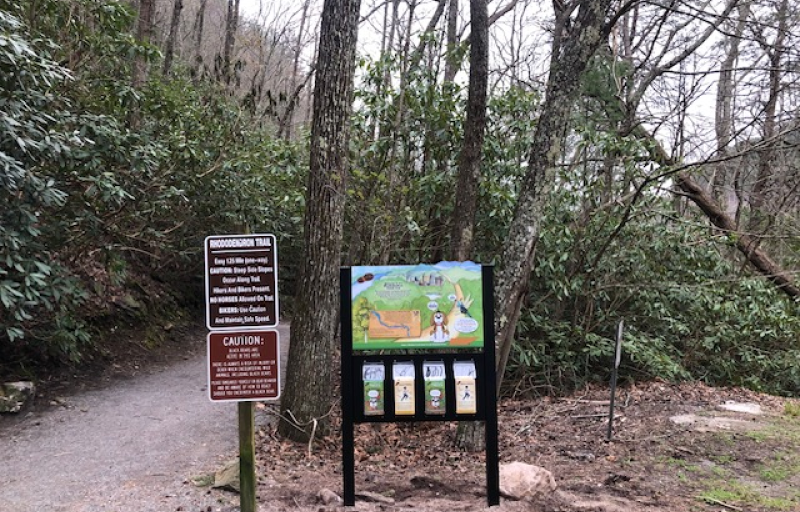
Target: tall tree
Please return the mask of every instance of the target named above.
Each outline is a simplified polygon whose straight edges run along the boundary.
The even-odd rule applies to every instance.
[[[735,96],[735,66],[739,58],[742,39],[750,14],[750,0],[745,0],[738,7],[738,19],[733,30],[726,39],[726,54],[721,66],[716,92],[715,129],[718,155],[722,160],[715,170],[711,180],[712,190],[720,199],[721,205],[729,205],[728,212],[731,216],[730,205],[736,201],[728,195],[728,184],[731,180],[731,175],[739,172],[735,165],[724,158],[733,150],[729,147],[734,137],[734,114],[733,109]]]
[[[204,39],[205,17],[208,0],[200,0],[193,28],[193,38],[195,54],[193,72],[194,76],[199,76],[202,72],[203,61],[202,48],[202,44]]]
[[[452,223],[452,246],[454,259],[460,261],[468,259],[472,251],[482,150],[485,132],[489,61],[488,10],[486,0],[470,0],[471,29],[470,42],[470,64],[466,120],[464,124],[464,139],[459,158],[455,208]]]
[[[486,0],[470,0],[470,62],[468,92],[464,130],[464,138],[458,161],[458,173],[455,198],[455,207],[452,220],[452,256],[454,260],[465,261],[471,257],[473,246],[483,142],[485,137],[489,60],[488,11]],[[460,423],[457,436],[457,445],[472,451],[480,450],[484,447],[485,431],[481,423]],[[455,65],[450,61],[455,58],[450,52],[447,57],[445,81]]]
[[[152,39],[154,26],[155,4],[155,0],[141,0],[139,4],[139,10],[136,28],[136,39],[139,44],[145,45],[150,43]],[[143,52],[139,51],[134,58],[132,76],[132,87],[139,90],[147,81],[148,66],[146,56]],[[141,121],[140,112],[138,106],[134,106],[131,110],[129,121],[132,127],[137,128]]]
[[[458,0],[449,0],[448,7],[446,38],[446,49],[447,53],[445,63],[444,82],[452,82],[455,78],[461,60],[457,57],[458,39],[458,21],[459,7]]]
[[[181,13],[183,9],[183,0],[174,0],[173,9],[168,36],[164,53],[163,75],[169,75],[174,57],[176,40],[180,24]]]
[[[788,0],[782,0],[775,14],[777,24],[775,28],[776,34],[773,41],[768,42],[762,34],[757,34],[757,39],[767,55],[769,64],[769,85],[767,93],[767,100],[764,106],[763,137],[764,141],[772,141],[776,137],[778,130],[778,116],[777,109],[779,97],[783,94],[784,84],[781,83],[783,74],[782,63],[786,49],[786,41],[789,18],[789,11]],[[755,235],[753,243],[757,244],[759,239],[758,232],[762,232],[768,229],[762,210],[765,205],[775,163],[775,145],[771,142],[759,156],[759,160],[757,176],[751,192],[750,204],[751,208],[748,230]]]
[[[576,0],[565,2],[554,0],[556,19],[550,68],[543,105],[528,157],[528,170],[523,182],[508,235],[502,249],[502,261],[498,272],[495,293],[496,315],[496,341],[498,349],[497,373],[499,385],[502,379],[511,349],[513,336],[529,279],[535,247],[539,238],[545,206],[554,183],[557,163],[563,155],[572,108],[578,95],[580,78],[590,59],[607,38],[612,24],[607,22],[613,0]]]
[[[239,14],[240,0],[228,0],[226,18],[224,43],[222,57],[221,70],[219,70],[218,76],[226,85],[230,85],[233,77],[232,62],[237,30],[239,23]]]
[[[323,9],[316,73],[304,233],[305,252],[302,259],[290,350],[286,385],[281,406],[282,416],[279,428],[281,434],[292,439],[307,440],[314,431],[324,431],[328,422],[326,415],[331,405],[332,363],[339,317],[339,269],[341,254],[346,179],[348,171],[349,122],[353,97],[353,81],[360,0],[326,0]]]

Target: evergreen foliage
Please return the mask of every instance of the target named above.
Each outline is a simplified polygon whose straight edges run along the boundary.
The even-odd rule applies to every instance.
[[[150,80],[142,90],[132,90],[125,73],[132,55],[140,51],[157,60],[157,49],[138,46],[128,34],[133,17],[127,4],[94,0],[67,2],[50,0],[38,3],[34,13],[15,3],[0,11],[0,64],[2,113],[0,120],[0,180],[3,205],[0,227],[0,348],[8,365],[46,359],[78,361],[92,346],[92,326],[108,316],[143,318],[147,313],[173,309],[175,301],[197,303],[202,293],[202,239],[209,234],[238,233],[247,225],[251,230],[276,232],[289,262],[298,252],[306,155],[303,141],[290,142],[272,138],[266,129],[251,127],[238,104],[213,84],[194,83],[180,77],[168,81]],[[142,110],[144,122],[134,131],[128,125],[128,111],[134,104]],[[57,63],[74,63],[78,68],[71,70]],[[292,265],[283,277],[292,279]]]
[[[280,139],[251,106],[217,84],[198,80],[177,62],[170,77],[153,76],[139,90],[130,86],[130,67],[135,55],[145,56],[154,67],[161,57],[157,47],[139,44],[130,36],[135,16],[128,3],[99,0],[0,1],[0,351],[5,368],[17,369],[37,360],[79,360],[95,348],[91,335],[103,324],[128,316],[139,320],[179,304],[198,304],[202,295],[202,241],[206,235],[240,233],[244,230],[275,233],[280,247],[281,304],[289,307],[299,257],[309,149],[306,134],[292,140]],[[622,371],[624,379],[701,379],[718,385],[740,385],[777,393],[800,393],[800,306],[783,297],[761,278],[752,276],[725,248],[732,241],[708,228],[703,220],[678,211],[659,180],[650,180],[652,148],[632,135],[617,136],[626,119],[617,102],[617,84],[608,79],[612,65],[617,77],[632,71],[601,54],[587,73],[569,141],[569,165],[564,164],[544,222],[504,392],[559,392],[609,378],[616,324],[624,318],[626,326]],[[457,158],[462,139],[465,93],[456,83],[442,84],[435,68],[421,65],[407,71],[393,56],[361,63],[353,121],[343,264],[412,263],[436,261],[448,254]],[[494,264],[508,231],[527,164],[540,98],[538,91],[522,86],[496,89],[490,96],[473,259]],[[797,238],[783,241],[785,262],[797,266]],[[128,115],[135,107],[142,121],[132,128]],[[386,78],[406,72],[402,87]],[[780,225],[797,226],[796,216],[786,215]]]

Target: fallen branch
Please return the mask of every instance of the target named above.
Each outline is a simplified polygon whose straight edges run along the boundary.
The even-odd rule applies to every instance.
[[[719,500],[709,497],[699,496],[696,498],[711,504],[721,506],[721,507],[740,512],[742,512],[744,509],[731,505]]]

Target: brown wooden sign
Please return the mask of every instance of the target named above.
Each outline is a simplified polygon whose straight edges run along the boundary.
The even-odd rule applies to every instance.
[[[259,329],[266,327],[278,326],[277,262],[277,249],[275,236],[271,234],[253,234],[230,236],[208,236],[205,243],[206,281],[206,316],[208,329],[213,331],[221,330]]]
[[[208,334],[208,381],[209,398],[213,401],[237,401],[274,400],[280,397],[279,336],[277,331],[242,331],[240,332],[213,332]]]

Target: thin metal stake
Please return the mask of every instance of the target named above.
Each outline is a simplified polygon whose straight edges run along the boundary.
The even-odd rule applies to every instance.
[[[621,360],[622,345],[624,321],[621,319],[618,325],[616,341],[615,356],[614,364],[612,369],[610,405],[606,442],[612,441],[615,401],[615,392],[617,384],[618,371]]]

